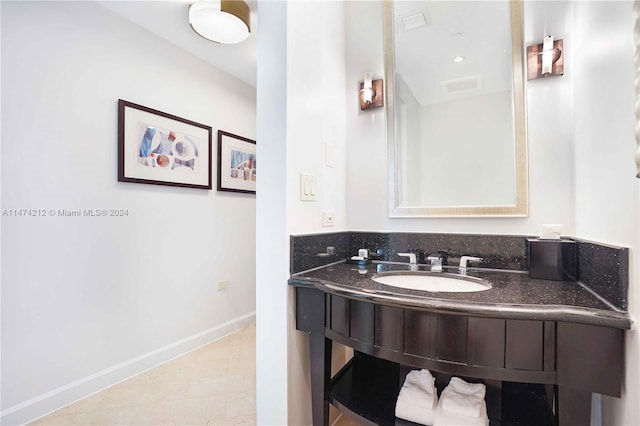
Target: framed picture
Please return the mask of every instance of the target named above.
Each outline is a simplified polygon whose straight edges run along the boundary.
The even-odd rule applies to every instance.
[[[256,141],[226,132],[218,130],[218,190],[256,194],[257,165],[256,160]]]
[[[212,189],[212,127],[122,100],[118,100],[118,181],[208,189]]]

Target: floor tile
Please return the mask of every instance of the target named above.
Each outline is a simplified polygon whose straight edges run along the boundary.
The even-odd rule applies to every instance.
[[[255,325],[251,325],[235,333],[192,352],[63,408],[31,423],[34,426],[101,425],[134,425],[138,426],[173,425],[256,425],[255,370]]]

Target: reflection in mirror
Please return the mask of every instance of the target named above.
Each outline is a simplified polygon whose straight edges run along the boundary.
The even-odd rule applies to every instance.
[[[524,216],[528,214],[522,18],[522,1],[398,1],[383,1],[384,15],[385,78],[387,85],[387,128],[390,217],[457,216]]]

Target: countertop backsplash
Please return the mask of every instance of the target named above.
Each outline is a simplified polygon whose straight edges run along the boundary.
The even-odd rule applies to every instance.
[[[461,256],[466,255],[482,257],[483,261],[476,266],[482,268],[512,270],[526,272],[528,255],[526,240],[532,236],[476,234],[458,234],[383,232],[345,232],[299,235],[291,235],[291,255],[290,272],[293,274],[344,260],[358,254],[359,249],[368,249],[370,253],[376,253],[381,260],[403,262],[408,259],[396,255],[400,252],[416,252],[419,263],[428,263],[425,258],[433,253],[445,252],[448,258],[448,265],[457,265]],[[572,238],[578,245],[578,281],[616,308],[623,311],[627,311],[628,267],[629,249]]]
[[[523,237],[515,236],[491,235],[455,234],[401,233],[383,233],[351,232],[349,240],[349,253],[357,253],[359,248],[366,248],[375,253],[377,249],[382,249],[384,253],[384,260],[405,262],[406,258],[398,257],[397,252],[405,252],[420,251],[424,259],[431,254],[443,251],[447,253],[449,265],[457,265],[461,256],[466,255],[477,256],[483,258],[481,266],[485,268],[520,270],[526,270],[526,241]],[[428,263],[425,259],[424,263]]]
[[[292,274],[344,260],[351,255],[349,251],[349,232],[340,232],[336,233],[331,233],[290,236],[290,272]]]
[[[578,239],[574,239],[578,244],[578,281],[583,284],[618,309],[628,311],[628,301],[627,297],[629,278],[629,249]]]

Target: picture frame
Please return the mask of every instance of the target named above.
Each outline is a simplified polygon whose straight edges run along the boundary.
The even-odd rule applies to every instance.
[[[118,181],[148,184],[174,186],[212,190],[212,127],[127,101],[118,99]]]
[[[218,129],[218,180],[217,191],[223,191],[254,194],[256,193],[257,170],[256,155],[256,141],[224,131]]]

